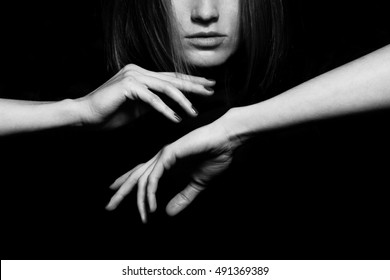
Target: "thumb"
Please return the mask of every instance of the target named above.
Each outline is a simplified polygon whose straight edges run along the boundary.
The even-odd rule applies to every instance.
[[[192,202],[205,188],[199,185],[194,182],[191,182],[188,186],[174,197],[168,204],[166,208],[166,211],[169,216],[174,216],[181,212],[183,210],[189,205],[192,203]]]

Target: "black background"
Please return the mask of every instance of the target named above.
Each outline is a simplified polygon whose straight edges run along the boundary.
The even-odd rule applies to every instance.
[[[161,139],[161,143],[168,143],[175,138],[153,127],[155,120],[146,120],[135,128],[131,126],[112,132],[85,131],[66,129],[3,138],[0,142],[2,224],[1,259],[175,259],[179,258],[194,259],[369,259],[388,258],[388,201],[385,194],[388,186],[389,137],[388,133],[389,111],[381,111],[320,122],[264,135],[240,151],[233,169],[187,211],[175,219],[167,218],[162,211],[153,216],[150,225],[142,226],[139,220],[133,195],[116,213],[105,213],[104,206],[111,194],[106,188],[114,179],[141,161],[150,158],[160,147],[153,139]],[[19,1],[13,4],[1,4],[1,35],[2,39],[0,97],[41,100],[57,100],[82,96],[96,88],[112,75],[106,68],[101,17],[101,1],[58,1],[50,3]],[[291,1],[286,2],[290,40],[288,46],[289,54],[275,89],[281,91],[390,43],[390,24],[384,1]],[[161,206],[176,190],[161,191]],[[166,179],[166,185],[171,187],[178,182],[173,175]],[[163,121],[163,126],[175,130]]]

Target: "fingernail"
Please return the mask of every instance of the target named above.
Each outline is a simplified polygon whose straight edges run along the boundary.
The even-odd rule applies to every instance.
[[[211,82],[216,83],[216,80],[212,79],[206,79]]]
[[[192,106],[192,111],[197,115],[198,115],[198,111],[193,107],[195,106]]]
[[[215,90],[210,87],[204,87],[205,89],[213,93],[214,91]]]
[[[178,115],[175,113],[174,114],[175,119],[176,118],[178,122],[181,122],[182,120],[182,118]]]

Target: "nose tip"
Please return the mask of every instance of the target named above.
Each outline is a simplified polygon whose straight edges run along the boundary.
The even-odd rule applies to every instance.
[[[212,2],[214,1],[201,0],[196,2],[198,3],[193,7],[193,8],[191,12],[191,21],[204,24],[208,24],[219,20],[219,13],[217,7]]]

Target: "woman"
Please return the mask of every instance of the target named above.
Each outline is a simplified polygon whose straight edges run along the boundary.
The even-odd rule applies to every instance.
[[[156,206],[167,203],[166,212],[170,215],[176,215],[188,206],[208,186],[208,198],[201,196],[199,205],[192,204],[192,211],[185,211],[174,220],[165,220],[166,227],[178,230],[178,240],[171,247],[166,236],[160,240],[164,227],[151,232],[144,246],[155,240],[161,244],[167,241],[167,246],[188,254],[209,249],[209,254],[223,258],[227,256],[254,256],[264,256],[275,258],[323,258],[327,256],[331,258],[365,258],[376,252],[374,248],[385,248],[388,243],[383,222],[387,216],[385,195],[381,193],[381,178],[386,180],[386,167],[381,163],[372,164],[376,153],[384,152],[384,159],[390,152],[379,148],[385,146],[386,140],[367,141],[367,147],[360,147],[364,140],[354,142],[353,135],[338,149],[326,142],[342,142],[342,137],[324,137],[319,141],[314,137],[287,137],[267,132],[294,125],[349,114],[386,108],[390,107],[389,80],[390,50],[388,46],[371,54],[316,78],[275,97],[253,105],[231,109],[219,119],[191,132],[162,149],[156,154],[118,178],[110,187],[116,191],[106,207],[109,211],[116,209],[123,199],[137,187],[137,206],[144,224],[150,219],[152,226],[156,221],[153,217],[162,218]],[[175,175],[187,170],[188,182],[176,181]],[[249,144],[244,160],[236,159],[243,148]],[[182,12],[177,19],[186,23],[184,16],[189,13]],[[171,197],[167,198],[164,192],[170,192]],[[196,3],[189,10],[196,11]],[[379,141],[377,147],[370,146]],[[371,138],[369,134],[362,139]],[[200,217],[194,216],[194,210]]]
[[[106,125],[110,127],[117,127],[127,122],[129,116],[123,117],[122,112],[126,107],[126,100],[142,100],[166,116],[170,121],[179,122],[172,109],[184,111],[191,116],[196,116],[190,103],[179,91],[188,91],[208,96],[215,91],[211,98],[195,97],[191,100],[199,114],[196,120],[179,113],[183,119],[181,125],[170,126],[152,113],[152,121],[141,127],[143,132],[157,132],[151,137],[144,137],[136,130],[128,131],[128,135],[110,140],[110,144],[104,143],[113,155],[107,160],[99,155],[102,150],[97,137],[84,142],[77,142],[83,153],[71,152],[76,154],[78,159],[76,163],[82,167],[81,176],[75,180],[60,180],[56,185],[67,187],[72,186],[79,192],[84,192],[73,199],[72,211],[77,215],[81,207],[75,200],[87,200],[83,193],[94,197],[92,202],[86,204],[85,209],[98,200],[96,192],[98,182],[80,179],[98,173],[105,177],[110,173],[109,169],[120,161],[138,158],[135,154],[139,151],[153,153],[168,143],[194,128],[213,121],[233,104],[243,104],[256,97],[248,94],[250,88],[260,88],[257,92],[261,95],[274,74],[277,61],[280,59],[282,46],[282,30],[281,3],[277,1],[241,1],[235,0],[213,1],[124,1],[109,1],[106,11],[108,31],[107,41],[113,68],[118,72],[111,80],[87,96],[77,99],[45,104],[22,104],[16,101],[4,100],[2,113],[10,120],[1,124],[3,134],[9,134],[47,128],[80,124]],[[143,145],[153,141],[158,148],[140,149],[131,142],[137,138],[143,139]],[[84,219],[90,221],[95,215],[88,216],[79,214],[79,226],[85,228]],[[58,196],[67,203],[71,195],[57,195],[55,200],[47,199],[55,202]],[[91,156],[83,150],[94,150],[95,144],[100,151]],[[135,148],[135,152],[124,152],[124,144]],[[190,71],[195,75],[172,74],[166,72],[182,72]],[[168,108],[153,94],[158,94],[161,99],[173,109]],[[161,137],[170,136],[169,141],[164,141]],[[100,219],[96,217],[96,224],[99,228]],[[173,15],[181,16],[180,23]],[[76,187],[75,181],[79,181],[82,186]],[[270,30],[264,26],[274,26]],[[104,182],[103,176],[98,180]],[[265,77],[260,81],[259,76]]]
[[[230,106],[246,104],[265,98],[266,88],[275,70],[275,66],[281,55],[282,26],[281,5],[278,1],[182,1],[176,0],[170,6],[168,1],[123,1],[111,2],[111,9],[106,11],[113,15],[110,21],[112,31],[109,36],[111,44],[110,48],[113,64],[118,69],[129,63],[133,63],[149,71],[184,71],[188,70],[195,74],[217,80],[215,91],[213,98],[222,100],[213,103],[211,99],[199,101],[196,107],[200,112],[199,117],[207,113],[210,108],[216,104],[226,111]],[[121,219],[121,225],[130,224],[114,234],[128,238],[129,229],[133,231],[133,220]],[[199,229],[198,233],[210,238],[213,234],[213,240],[223,240],[218,234],[208,231],[206,227]],[[145,189],[141,187],[138,196],[141,213],[145,222],[146,216],[142,193]],[[235,24],[240,26],[239,42],[229,39],[235,36],[222,40],[227,34],[237,34],[237,28]],[[230,154],[222,156],[220,170],[223,170],[230,158]],[[114,207],[121,201],[121,195],[128,193],[129,189],[123,188],[124,192],[114,198]],[[230,28],[220,30],[216,33],[207,34],[210,28]],[[203,124],[212,122],[218,117],[214,115],[206,119]],[[153,211],[155,207],[152,194],[150,205]],[[175,19],[180,24],[179,32],[175,28]],[[114,187],[119,187],[124,180],[120,179]],[[195,32],[186,35],[186,27]],[[233,224],[236,233],[241,228]],[[155,241],[162,244],[168,240]],[[173,11],[176,17],[168,16]],[[224,45],[225,40],[233,44]],[[225,243],[227,252],[230,245]],[[173,119],[171,111],[168,118]],[[142,180],[148,177],[146,172]],[[196,234],[188,236],[196,238]],[[186,227],[185,235],[189,234]],[[168,133],[162,128],[162,133]],[[99,174],[103,175],[104,168]],[[158,127],[158,123],[151,123]],[[142,38],[140,42],[135,39]],[[242,192],[237,192],[238,197]],[[160,256],[165,256],[163,251]]]
[[[238,84],[240,88],[234,88],[234,102],[242,101],[249,89],[269,83],[280,55],[282,31],[281,3],[277,1],[241,1],[224,1],[214,7],[215,3],[209,2],[205,3],[193,13],[189,6],[194,5],[193,1],[181,2],[157,1],[153,2],[137,1],[117,1],[107,4],[107,41],[113,67],[118,71],[116,75],[96,90],[84,97],[73,100],[65,100],[58,102],[37,102],[0,99],[1,112],[0,125],[0,135],[11,134],[67,126],[102,125],[109,127],[118,127],[139,116],[138,106],[132,105],[133,109],[125,114],[123,107],[127,100],[144,102],[174,122],[180,122],[181,117],[165,104],[157,93],[167,96],[182,107],[189,116],[196,116],[198,111],[181,92],[194,93],[207,96],[212,94],[215,81],[193,76],[177,75],[168,72],[182,73],[190,71],[209,76],[223,73],[221,84],[227,82],[229,75],[234,75],[234,71],[241,72],[240,76],[235,76],[235,81],[229,85],[231,93],[234,84]],[[187,21],[177,22],[169,13],[174,13]],[[270,30],[264,28],[267,20],[274,28]],[[260,83],[252,78],[260,75],[264,77]],[[260,40],[258,34],[263,34],[265,40]],[[242,23],[238,22],[240,11]],[[176,25],[181,24],[180,31]],[[227,68],[228,59],[231,65]],[[215,69],[224,64],[223,68]],[[233,55],[239,56],[234,60]],[[205,9],[205,15],[201,9]]]
[[[126,61],[133,60],[137,63],[147,63],[147,67],[153,69],[169,69],[176,65],[176,69],[187,71],[216,79],[217,87],[225,91],[225,97],[221,98],[226,108],[236,105],[240,105],[264,98],[265,90],[275,74],[277,63],[281,60],[283,44],[283,10],[281,1],[241,1],[235,0],[213,1],[158,1],[148,2],[126,1],[117,1],[109,12],[112,16],[110,24],[112,31],[109,38],[113,64],[120,68]],[[150,19],[162,10],[166,13],[165,17],[161,18],[161,22]],[[147,219],[140,199],[138,200],[143,220]],[[148,19],[140,25],[137,19],[140,15]],[[159,50],[155,56],[145,56],[145,49],[150,50],[146,53],[154,54],[155,50]],[[128,22],[125,29],[121,26],[122,22]],[[171,52],[175,54],[170,58],[166,56]],[[144,38],[140,42],[134,38]],[[115,199],[119,198],[118,194]]]
[[[387,64],[389,51],[387,47],[338,70],[317,78],[294,89],[278,97],[247,108],[233,109],[214,123],[188,135],[162,150],[145,164],[141,164],[118,179],[111,187],[118,190],[106,208],[112,211],[134,187],[138,185],[137,204],[143,221],[146,222],[147,207],[152,213],[157,209],[155,194],[158,182],[164,171],[174,165],[177,159],[183,157],[208,151],[217,154],[208,164],[202,165],[202,169],[196,171],[192,181],[188,187],[169,203],[167,212],[173,215],[179,212],[189,204],[204,187],[207,181],[227,168],[236,147],[242,144],[242,138],[246,138],[255,131],[262,131],[266,129],[272,129],[310,120],[335,116],[382,107],[388,107],[388,90],[390,86],[386,83],[388,72]],[[184,55],[192,66],[214,66],[211,61],[211,65],[204,65],[210,50],[198,51],[193,47],[197,42],[193,43],[189,30],[195,29],[202,19],[197,20],[196,16],[200,16],[200,11],[204,11],[203,20],[208,16],[212,27],[212,21],[218,26],[219,20],[224,20],[223,9],[219,10],[213,1],[204,1],[208,4],[196,4],[191,1],[172,1],[173,8],[177,10],[176,17],[179,23]],[[318,94],[311,96],[306,92],[320,87],[324,89],[326,84],[331,84],[335,87],[327,89],[322,95]],[[271,15],[280,16],[280,8],[274,1],[267,4],[276,9]],[[262,118],[267,112],[275,114],[266,117],[269,122],[262,124],[252,120]],[[254,25],[247,22],[241,22],[241,30]],[[223,139],[218,139],[218,134],[205,138],[211,132],[220,132]],[[232,130],[245,130],[238,135],[230,136]],[[281,29],[276,29],[280,26],[271,25],[276,34],[281,34]],[[259,38],[261,33],[252,32],[253,38]],[[315,104],[309,108],[305,108],[307,102]],[[279,48],[275,40],[274,41],[274,50]],[[366,96],[364,92],[369,92],[373,95]],[[370,85],[375,80],[376,87]],[[250,91],[260,92],[249,87]],[[243,39],[242,46],[248,42]],[[375,69],[370,72],[364,68]],[[340,95],[332,96],[337,91]],[[246,11],[242,6],[240,11]],[[247,17],[241,14],[241,19]],[[281,114],[287,114],[282,119]],[[252,7],[251,11],[258,11]],[[251,69],[250,66],[243,69]],[[355,88],[359,85],[359,91]],[[213,58],[219,57],[214,54]],[[245,87],[244,92],[249,89]],[[257,73],[261,77],[266,77]]]

